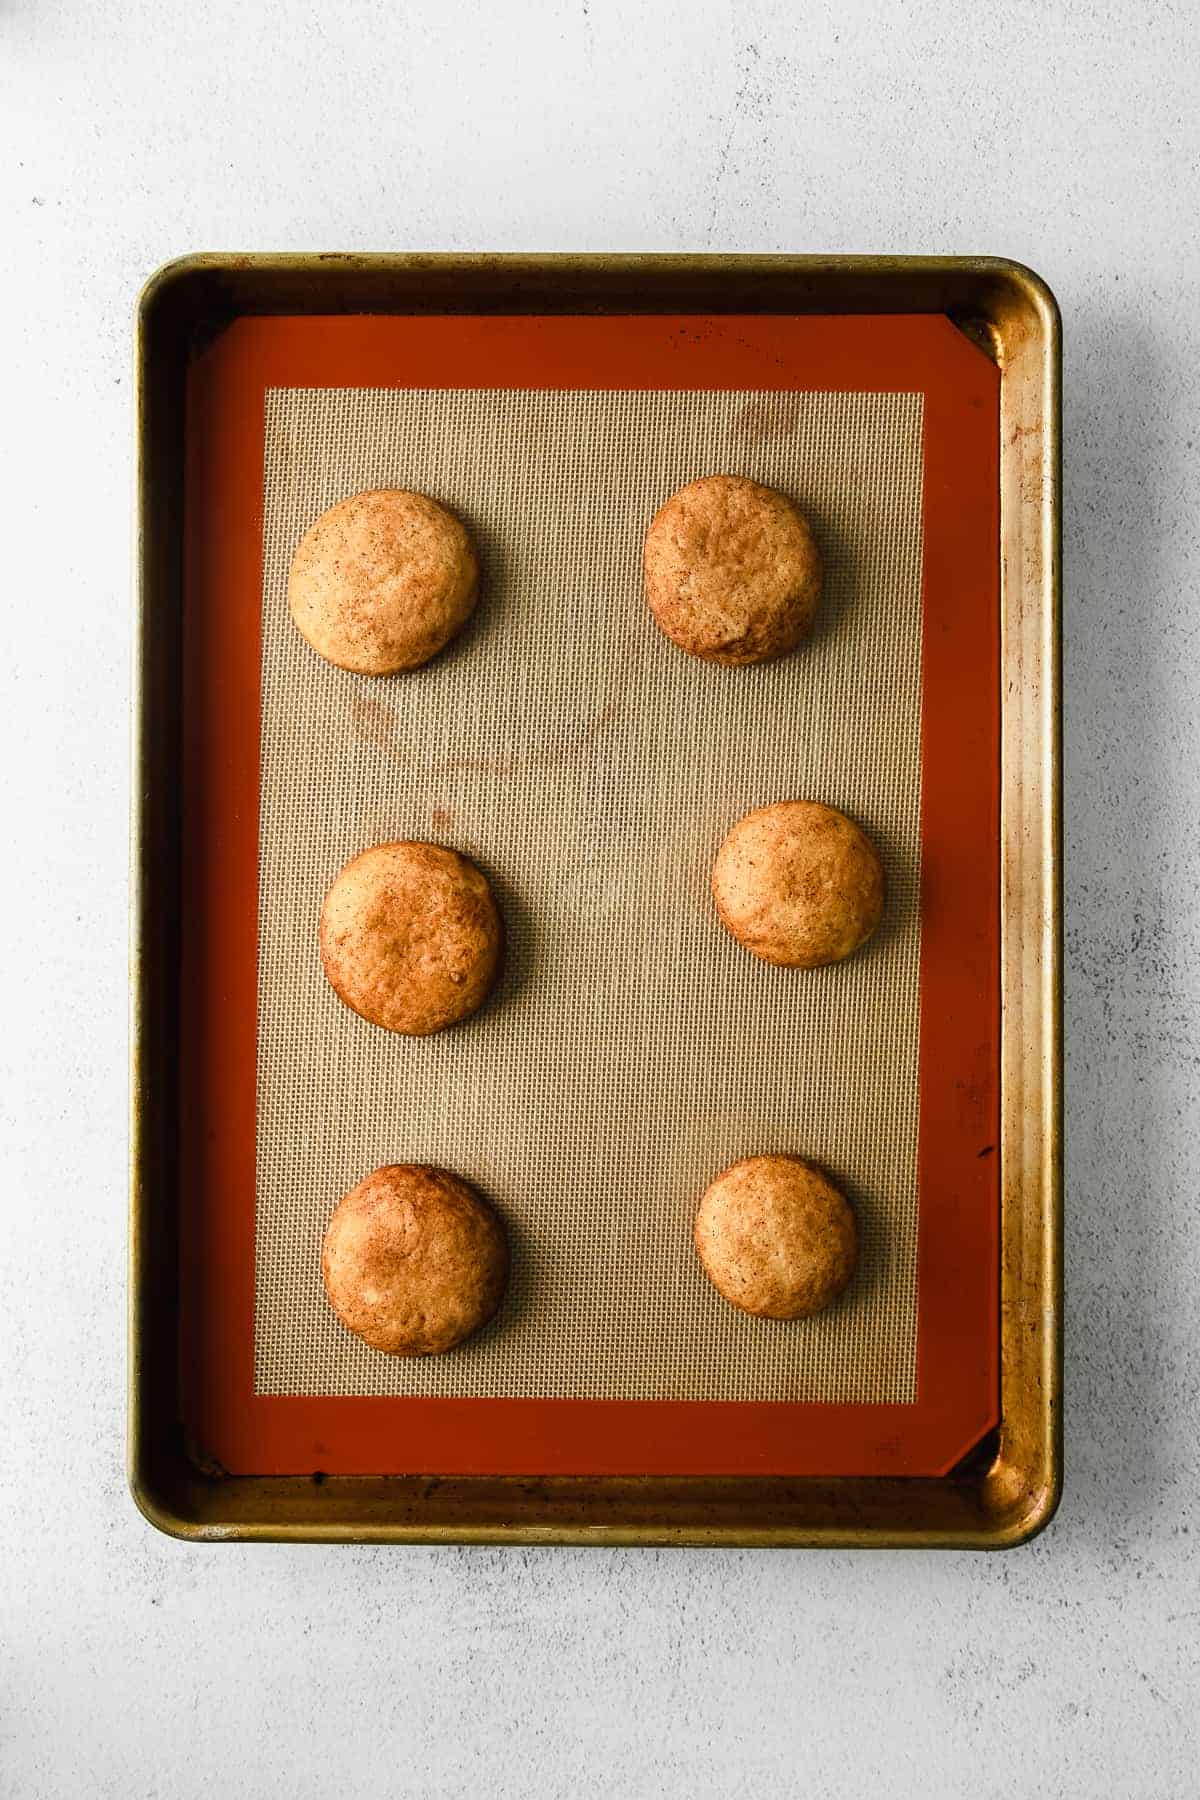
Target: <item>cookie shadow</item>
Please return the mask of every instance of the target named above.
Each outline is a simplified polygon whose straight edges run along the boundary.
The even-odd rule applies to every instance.
[[[475,607],[460,631],[418,671],[412,672],[403,679],[411,680],[414,673],[418,678],[433,679],[455,668],[503,631],[512,608],[512,578],[511,558],[506,551],[502,536],[475,517],[457,507],[451,507],[470,532],[479,565],[479,577]]]
[[[855,558],[855,545],[851,536],[839,530],[833,519],[809,504],[797,502],[804,507],[820,552],[822,565],[822,587],[812,626],[805,640],[790,654],[794,659],[820,652],[845,633],[854,617],[861,592],[862,577]]]
[[[914,904],[894,905],[886,902],[880,922],[870,937],[853,955],[853,963],[870,970],[879,962],[892,954],[902,939],[920,926],[920,896],[918,892]]]
[[[882,917],[874,931],[849,960],[849,965],[869,969],[894,952],[903,937],[921,927],[923,894],[921,873],[901,847],[887,826],[873,819],[859,820],[876,847],[884,869],[885,893]]]
[[[509,877],[492,865],[472,853],[472,860],[484,873],[492,889],[503,922],[503,937],[499,970],[481,1017],[509,1022],[509,1016],[522,1002],[537,967],[540,940],[535,912]]]
[[[463,1347],[463,1351],[489,1358],[506,1337],[523,1329],[535,1314],[542,1284],[537,1274],[537,1262],[530,1234],[514,1212],[506,1210],[488,1197],[504,1224],[509,1248],[510,1264],[507,1286],[496,1313]]]
[[[860,1309],[867,1323],[876,1315],[876,1303],[889,1297],[885,1292],[890,1263],[895,1254],[893,1234],[883,1226],[881,1219],[882,1210],[868,1191],[849,1178],[845,1171],[819,1165],[826,1176],[844,1195],[854,1214],[858,1234],[859,1256],[855,1272],[845,1291],[831,1310],[832,1314],[843,1309]]]

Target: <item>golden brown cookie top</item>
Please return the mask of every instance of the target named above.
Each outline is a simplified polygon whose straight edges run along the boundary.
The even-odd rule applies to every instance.
[[[322,1251],[322,1275],[328,1298],[343,1324],[375,1349],[401,1356],[435,1354],[454,1347],[488,1320],[499,1306],[507,1280],[509,1257],[505,1230],[491,1207],[461,1179],[445,1171],[421,1165],[391,1165],[377,1169],[342,1198],[328,1225]]]
[[[288,600],[294,622],[307,641],[322,657],[341,668],[365,675],[387,675],[427,663],[462,627],[475,605],[479,567],[468,533],[459,519],[427,496],[395,488],[356,493],[333,506],[316,520],[299,543],[289,573]]]
[[[694,1224],[694,1242],[707,1275],[724,1298],[742,1310],[763,1317],[786,1319],[807,1316],[824,1309],[846,1288],[857,1261],[857,1232],[853,1212],[840,1192],[821,1171],[796,1156],[755,1156],[735,1163],[715,1179],[703,1196]]]
[[[841,960],[854,952],[875,930],[882,915],[885,887],[882,865],[872,842],[852,820],[833,808],[811,801],[785,801],[752,811],[735,824],[719,850],[712,872],[712,891],[719,916],[730,933],[749,951],[771,964],[811,968]]]
[[[406,1035],[425,1035],[464,1019],[482,1004],[492,984],[498,964],[502,934],[501,920],[487,879],[477,867],[454,851],[424,842],[398,841],[368,848],[344,867],[326,896],[320,918],[320,952],[326,976],[343,1002],[370,1022]]]
[[[732,475],[711,475],[683,487],[664,504],[651,523],[645,539],[644,567],[646,599],[660,628],[679,647],[700,658],[725,665],[744,665],[772,659],[791,651],[810,630],[820,596],[822,560],[806,518],[788,497],[750,480]]]

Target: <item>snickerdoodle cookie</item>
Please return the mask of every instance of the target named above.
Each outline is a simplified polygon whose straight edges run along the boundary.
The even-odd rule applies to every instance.
[[[477,558],[465,526],[452,514],[427,496],[403,490],[364,491],[344,499],[320,516],[303,537],[292,560],[287,597],[294,622],[309,644],[326,660],[353,673],[379,676],[415,668],[431,659],[462,627],[475,605],[478,577]]]
[[[712,873],[712,890],[718,914],[730,933],[750,952],[771,964],[809,968],[838,961],[852,954],[875,930],[882,915],[885,887],[883,869],[874,845],[856,824],[836,809],[811,801],[787,801],[749,812],[733,826],[717,854]]]
[[[509,1256],[505,1229],[491,1207],[462,1180],[443,1170],[419,1165],[390,1165],[375,1170],[341,1199],[326,1229],[321,1260],[322,1276],[329,1300],[344,1325],[373,1348],[402,1357],[448,1351],[484,1324],[498,1308],[508,1276]]]
[[[854,1215],[845,1198],[821,1172],[796,1156],[756,1156],[735,1163],[718,1176],[704,1194],[694,1224],[694,1242],[706,1274],[725,1299],[744,1311],[766,1318],[787,1319],[810,1315],[828,1306],[847,1286],[857,1261],[857,1233]]]
[[[712,475],[686,485],[665,503],[647,529],[644,551],[645,593],[658,625],[676,645],[699,658],[726,665],[752,664],[778,657],[794,649],[811,628],[821,589],[821,558],[806,518],[786,496],[753,481],[730,475]]]
[[[503,926],[487,879],[478,868],[454,851],[428,843],[403,841],[380,844],[360,854],[344,867],[325,898],[320,917],[320,951],[325,973],[342,1002],[366,1019],[399,1034],[426,1035],[465,1018],[482,1004],[494,980],[500,951]]]

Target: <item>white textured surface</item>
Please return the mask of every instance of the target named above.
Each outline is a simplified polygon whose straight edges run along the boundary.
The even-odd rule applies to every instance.
[[[0,1790],[7,1794],[578,1796],[940,1795],[1191,1796],[1196,1792],[1200,1560],[1197,1553],[1200,999],[1197,457],[1200,180],[1194,22],[1183,4],[868,5],[544,5],[138,6],[11,0],[0,9],[1,487],[5,502],[3,1031],[0,1035],[0,1330]],[[186,1549],[155,1536],[132,1511],[122,1476],[130,308],[137,285],[165,257],[197,247],[663,248],[996,251],[1028,260],[1052,282],[1066,311],[1069,1271],[1068,1486],[1061,1517],[1033,1547],[1003,1557]]]

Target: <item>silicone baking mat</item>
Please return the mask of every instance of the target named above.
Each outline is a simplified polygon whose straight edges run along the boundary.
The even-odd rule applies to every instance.
[[[245,1474],[942,1474],[997,1418],[999,933],[998,370],[942,316],[930,316],[277,316],[239,318],[194,355],[188,376],[183,673],[180,1344],[184,1425],[205,1460]],[[449,1161],[494,1198],[515,1238],[514,1287],[494,1327],[444,1363],[384,1363],[344,1335],[320,1298],[317,1246],[338,1194],[377,1162],[399,1158]],[[399,831],[456,844],[488,867],[510,928],[503,984],[486,1012],[442,1039],[394,1040],[344,1012],[320,978],[315,932],[320,896],[346,855]],[[342,494],[376,481],[411,481],[461,509],[479,538],[486,571],[478,617],[456,645],[419,675],[368,683],[324,668],[298,640],[281,610],[288,557],[311,517]],[[653,508],[686,478],[724,464],[781,485],[812,512],[829,567],[826,601],[815,640],[781,665],[730,672],[692,662],[658,636],[640,598],[639,543]],[[848,808],[879,838],[892,888],[885,929],[851,964],[808,977],[755,964],[718,927],[705,892],[713,850],[747,806],[806,790]],[[737,1154],[799,1148],[829,1164],[858,1206],[866,1241],[863,1273],[838,1310],[804,1328],[743,1321],[706,1288],[689,1249],[690,1218],[703,1181]]]
[[[923,402],[920,393],[274,389],[266,394],[258,1079],[256,1384],[259,1392],[907,1402],[915,1396]],[[493,875],[507,922],[506,977],[488,1010],[461,1028],[416,1041],[382,1031],[345,1010],[321,975],[315,927],[323,894],[343,862],[369,844],[398,837],[430,838],[466,852]],[[339,1325],[318,1274],[321,1237],[337,1197],[380,1162],[438,1163],[471,1179],[498,1205],[514,1236],[514,1276],[507,1304],[492,1328],[446,1357],[397,1360],[370,1349]],[[351,676],[324,663],[295,632],[286,604],[287,570],[300,535],[336,499],[376,485],[416,488],[447,503],[471,526],[485,565],[478,618],[462,640],[426,669],[387,680]],[[656,629],[641,598],[640,543],[652,512],[682,483],[720,469],[747,474],[795,497],[814,523],[827,568],[819,630],[801,652],[763,668],[718,669],[681,654]],[[771,969],[741,951],[717,924],[707,883],[722,834],[748,808],[788,797],[818,797],[859,818],[881,847],[890,881],[886,929],[849,964],[812,972]],[[755,1321],[727,1305],[701,1274],[689,1233],[698,1195],[730,1160],[764,1150],[797,1151],[826,1165],[852,1196],[862,1230],[861,1272],[842,1304],[811,1321]]]

